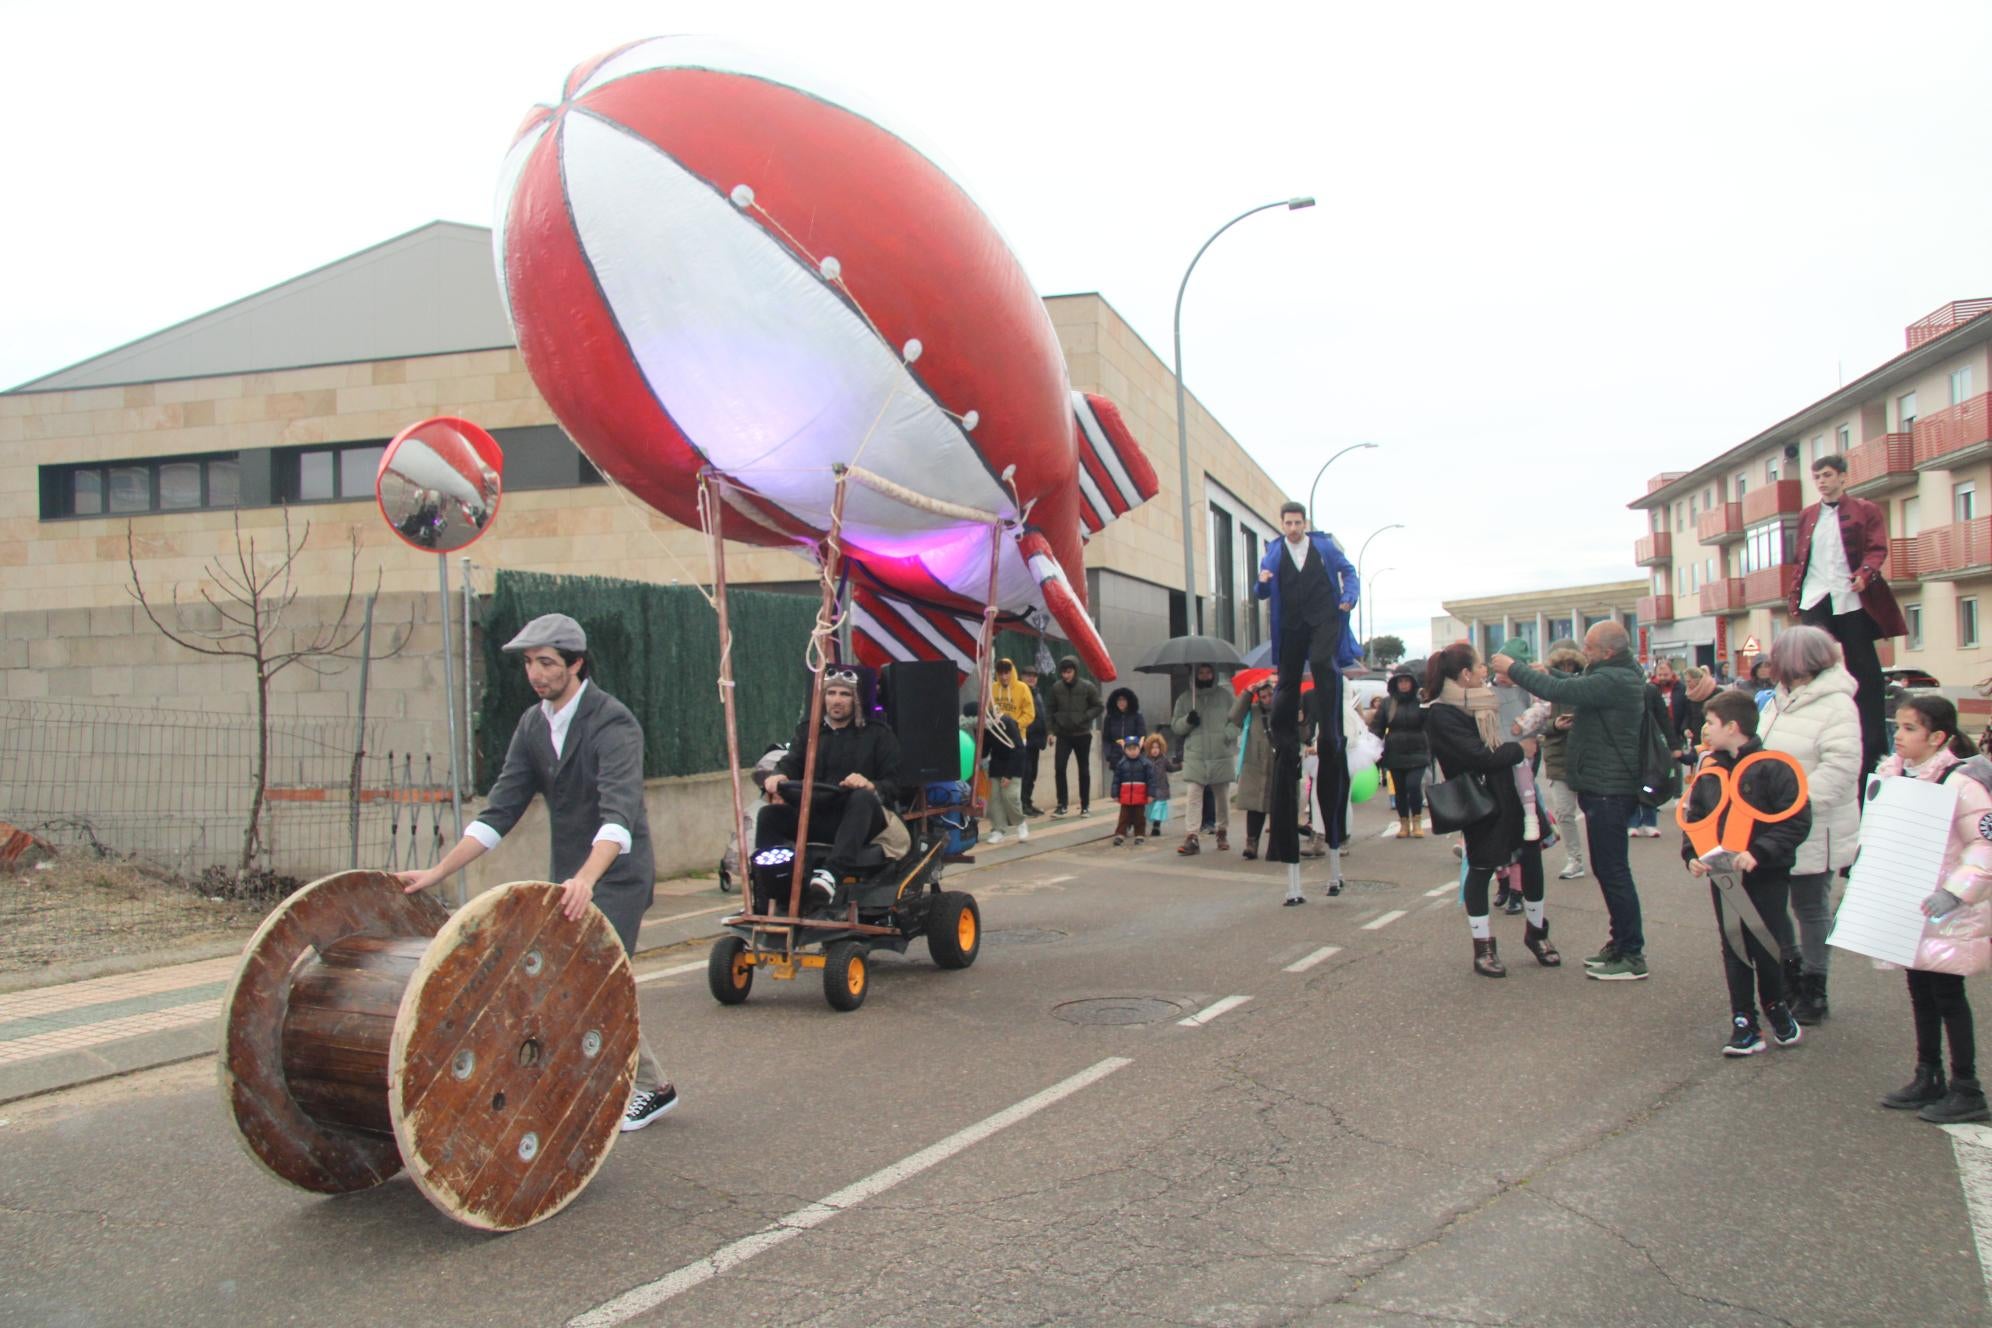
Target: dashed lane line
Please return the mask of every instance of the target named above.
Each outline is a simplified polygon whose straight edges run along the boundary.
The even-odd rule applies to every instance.
[[[1361,925],[1362,930],[1374,931],[1382,928],[1405,916],[1406,910],[1399,909],[1388,911]]]
[[[1978,1124],[1958,1124],[1940,1127],[1951,1135],[1953,1149],[1982,1276],[1987,1286],[1988,1295],[1992,1295],[1992,1128]]]
[[[661,969],[647,972],[633,979],[637,985],[660,980],[706,968],[709,960],[701,959]]]
[[[1247,995],[1231,995],[1217,1001],[1194,1014],[1178,1021],[1179,1026],[1190,1027],[1202,1027],[1231,1010],[1236,1008],[1252,999]]]
[[[1424,898],[1438,898],[1445,895],[1459,892],[1460,884],[1457,880],[1445,882],[1434,888],[1424,892]]]
[[[570,1320],[568,1328],[613,1328],[722,1274],[950,1158],[972,1146],[1078,1092],[1133,1062],[1127,1057],[1110,1057],[847,1187],[792,1212],[760,1231],[734,1242],[655,1281],[634,1288]]]
[[[1282,971],[1290,973],[1303,972],[1340,952],[1343,947],[1331,945],[1319,948],[1298,960],[1284,967]]]

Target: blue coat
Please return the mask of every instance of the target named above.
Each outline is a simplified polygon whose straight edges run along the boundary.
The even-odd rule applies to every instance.
[[[1337,602],[1353,605],[1359,602],[1360,586],[1357,572],[1333,536],[1319,531],[1309,531],[1308,538],[1319,555],[1332,582],[1339,587]],[[1280,560],[1287,557],[1282,537],[1269,540],[1259,570],[1274,573],[1272,579],[1255,581],[1254,595],[1270,601],[1271,635],[1276,644],[1280,638],[1281,605],[1277,591]],[[1345,630],[1337,656],[1337,663],[1345,667],[1360,662],[1363,653],[1361,643],[1354,640],[1354,633]]]

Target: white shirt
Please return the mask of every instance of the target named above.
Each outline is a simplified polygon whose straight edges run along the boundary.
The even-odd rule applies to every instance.
[[[1283,540],[1286,551],[1297,571],[1304,570],[1304,564],[1310,542],[1304,537],[1299,541]]]
[[[1838,505],[1822,503],[1812,539],[1807,570],[1799,597],[1800,609],[1813,608],[1830,596],[1832,614],[1837,615],[1851,613],[1860,607],[1859,596],[1854,590],[1842,534]]]
[[[578,708],[578,703],[589,682],[584,678],[563,706],[557,709],[549,701],[541,700],[540,708],[548,723],[550,740],[557,761],[561,757],[565,741]],[[629,854],[634,846],[628,829],[617,825],[605,823],[598,830],[593,842],[612,842],[618,845],[618,856]],[[464,833],[477,840],[488,851],[497,848],[502,839],[493,828],[481,821],[472,821]]]

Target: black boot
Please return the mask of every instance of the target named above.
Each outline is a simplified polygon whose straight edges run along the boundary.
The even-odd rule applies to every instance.
[[[1992,1120],[1992,1111],[1977,1079],[1959,1077],[1950,1081],[1948,1094],[1940,1101],[1924,1106],[1918,1114],[1923,1121],[1943,1124]]]
[[[1827,978],[1825,973],[1806,972],[1800,979],[1792,1005],[1792,1013],[1801,1025],[1811,1026],[1825,1022],[1829,1015],[1827,996]]]
[[[1918,1063],[1913,1080],[1904,1087],[1884,1096],[1881,1100],[1883,1106],[1895,1109],[1914,1110],[1944,1100],[1947,1088],[1942,1068],[1937,1064]]]
[[[1803,989],[1803,980],[1804,970],[1801,955],[1793,954],[1783,958],[1781,967],[1782,971],[1783,988],[1789,1001],[1796,1002]]]
[[[1546,920],[1539,929],[1533,923],[1526,925],[1523,941],[1524,946],[1535,956],[1539,964],[1546,967],[1559,967],[1562,962],[1561,955],[1549,941],[1549,929]]]
[[[1495,940],[1490,938],[1485,940],[1475,939],[1473,943],[1474,949],[1473,969],[1479,975],[1492,978],[1498,978],[1506,976],[1506,968],[1498,956]]]

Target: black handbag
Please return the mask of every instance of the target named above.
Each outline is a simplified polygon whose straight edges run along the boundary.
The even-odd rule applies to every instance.
[[[1441,834],[1461,831],[1496,814],[1497,806],[1493,795],[1486,785],[1484,772],[1468,771],[1455,778],[1428,781],[1424,793],[1432,828]],[[1438,773],[1435,761],[1430,773]]]

